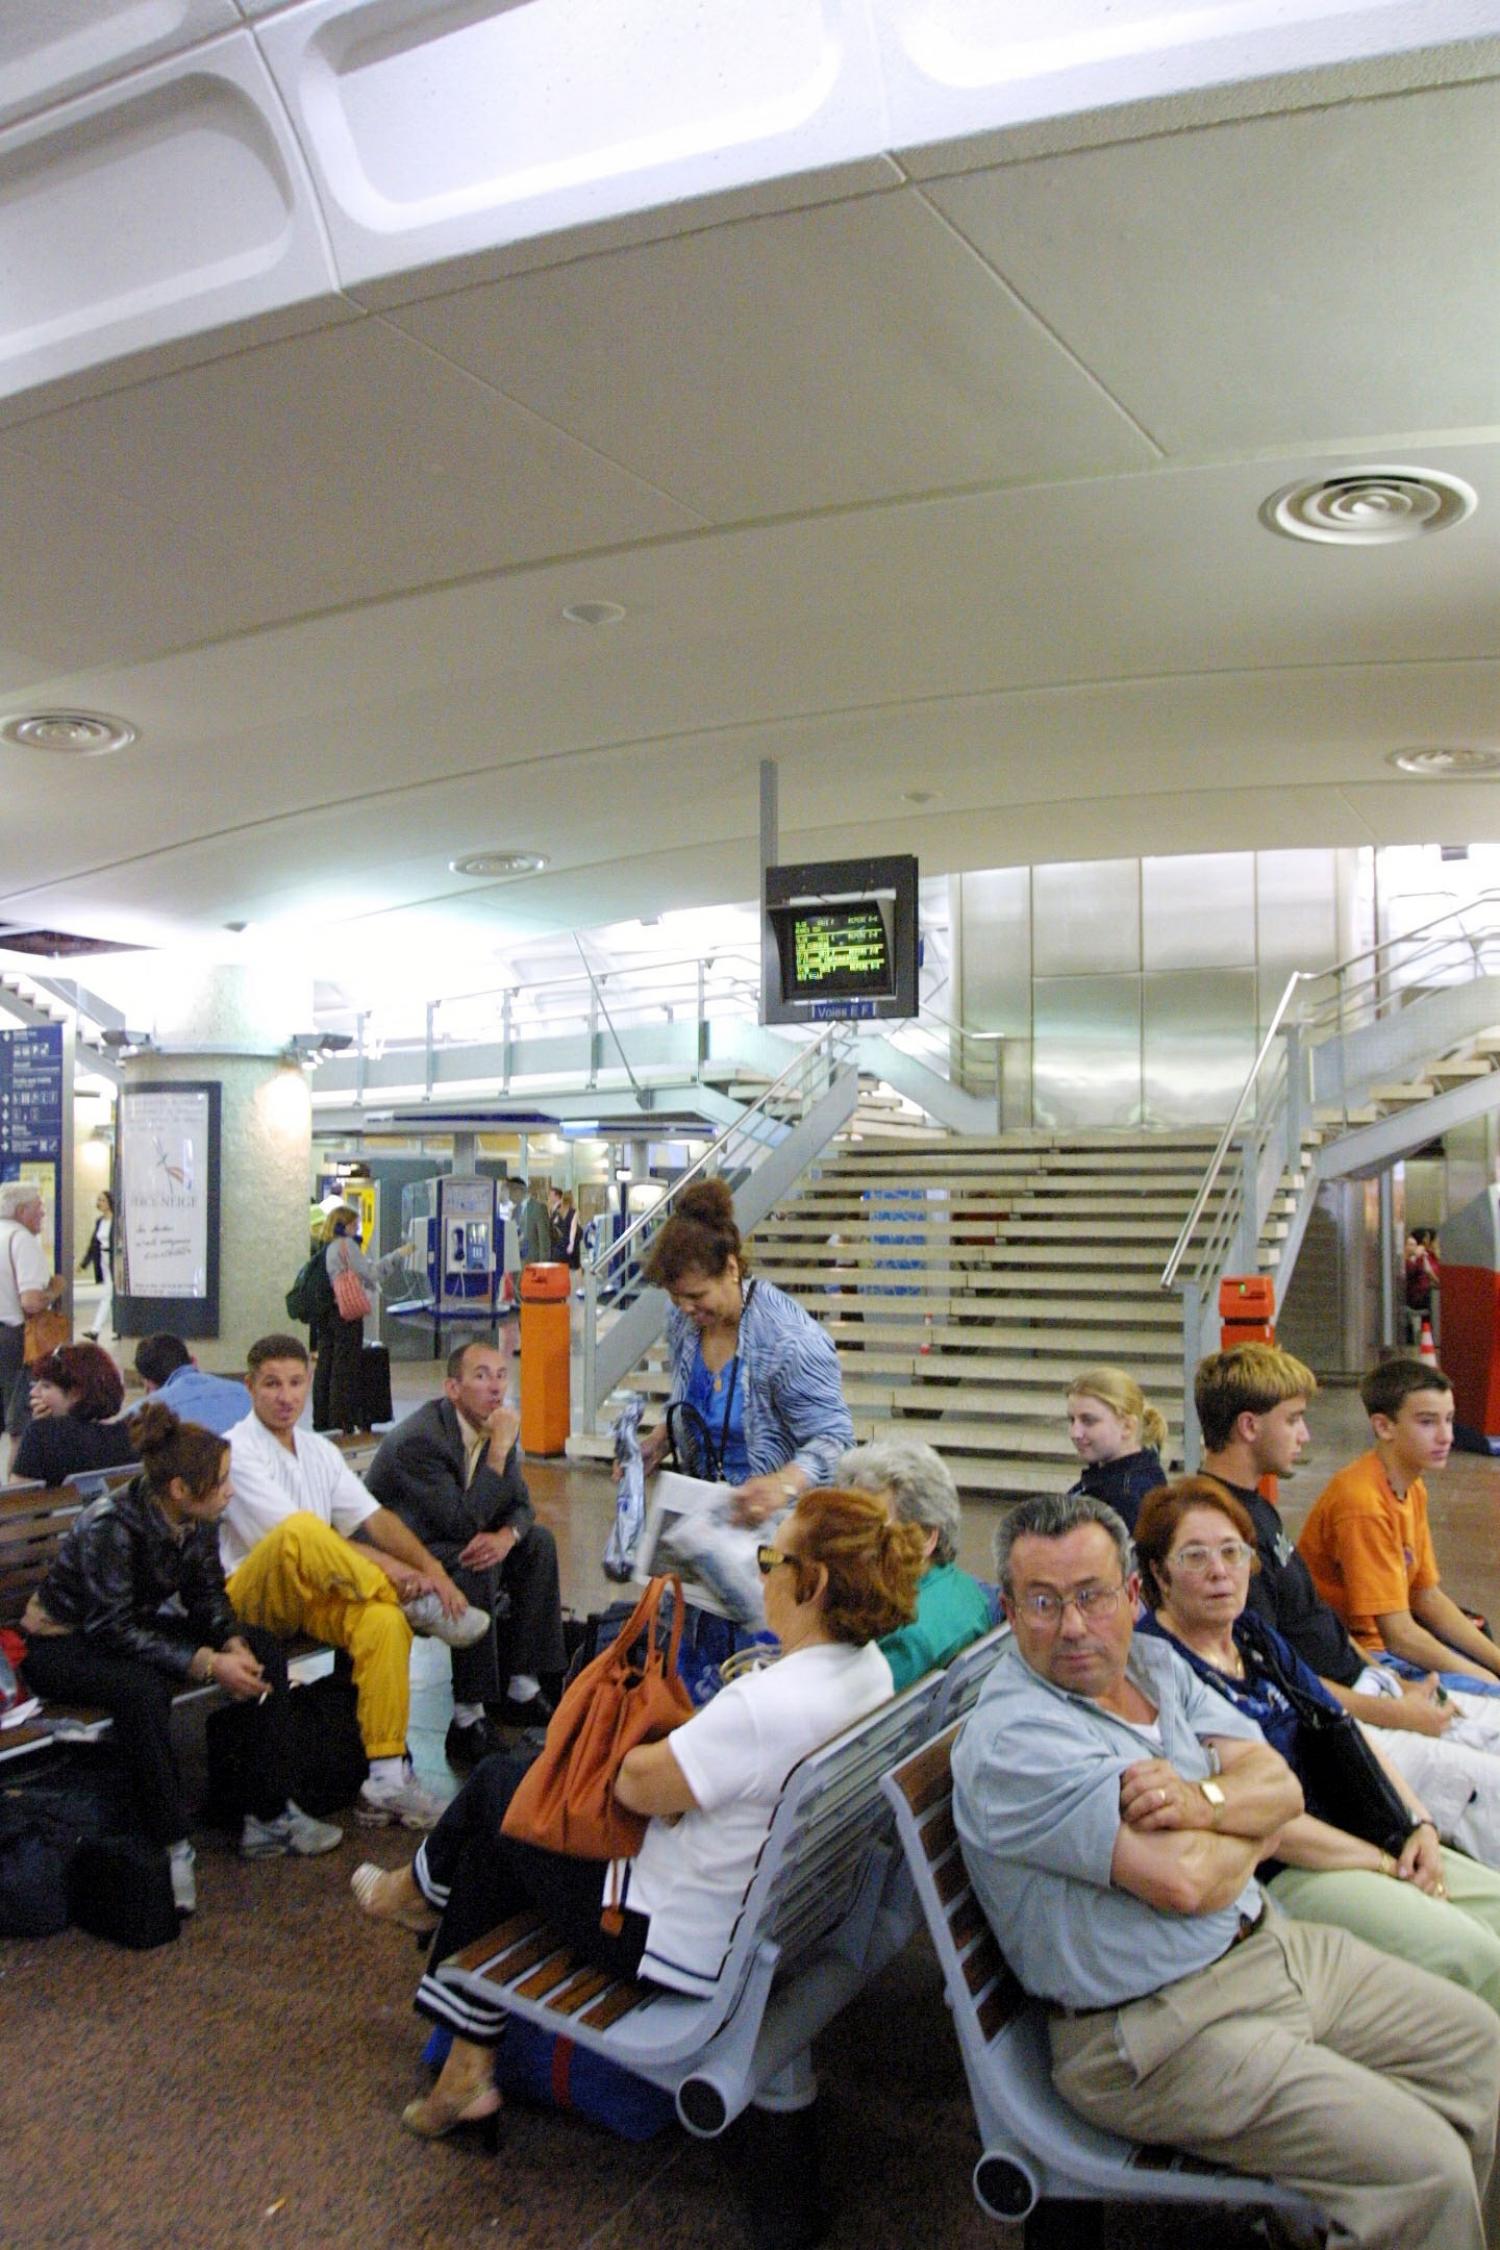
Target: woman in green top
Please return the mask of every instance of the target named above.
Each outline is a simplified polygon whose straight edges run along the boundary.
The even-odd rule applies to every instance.
[[[960,1501],[949,1469],[932,1447],[914,1441],[892,1440],[856,1447],[841,1458],[836,1473],[837,1484],[884,1498],[896,1521],[915,1524],[925,1532],[925,1554],[915,1621],[880,1639],[897,1693],[928,1672],[941,1666],[998,1620],[985,1587],[956,1563],[961,1518]]]

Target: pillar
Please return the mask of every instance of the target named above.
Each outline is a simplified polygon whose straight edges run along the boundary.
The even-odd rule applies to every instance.
[[[313,1028],[311,974],[267,962],[201,965],[159,955],[142,966],[142,998],[129,1003],[128,1022],[150,1029],[154,1046],[126,1060],[123,1086],[212,1080],[221,1088],[219,1211],[219,1324],[215,1337],[192,1339],[195,1356],[217,1372],[242,1367],[248,1344],[264,1333],[289,1328],[284,1295],[308,1254],[308,1202],[311,1171],[311,1103],[307,1073],[285,1054],[292,1033]]]

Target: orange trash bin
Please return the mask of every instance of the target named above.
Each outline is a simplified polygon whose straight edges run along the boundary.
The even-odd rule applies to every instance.
[[[522,1372],[521,1389],[521,1442],[526,1454],[540,1457],[564,1454],[570,1427],[570,1316],[571,1270],[564,1262],[527,1264],[520,1275]]]

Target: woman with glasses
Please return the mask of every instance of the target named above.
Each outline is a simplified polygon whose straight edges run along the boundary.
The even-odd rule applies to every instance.
[[[787,1777],[802,1757],[878,1708],[892,1693],[892,1672],[876,1642],[915,1614],[924,1542],[917,1526],[890,1522],[884,1502],[864,1492],[822,1488],[805,1494],[757,1556],[769,1625],[781,1644],[778,1662],[736,1679],[666,1739],[628,1752],[614,1781],[618,1802],[649,1819],[640,1853],[621,1864],[566,1857],[502,1834],[503,1816],[528,1760],[500,1755],[480,1763],[407,1868],[389,1873],[367,1864],[351,1878],[358,1904],[371,1917],[431,1936],[434,1966],[528,1905],[542,1907],[556,1933],[578,1956],[612,1973],[699,1995],[712,1992],[729,1948],[742,1901]],[[433,2092],[407,2105],[402,2122],[428,2139],[492,2118],[501,2105],[492,2070],[505,2013],[445,1987],[428,1973],[419,1985],[416,2008],[455,2036]],[[599,1921],[606,1894],[623,1903],[623,1927],[607,1933]]]
[[[1419,1799],[1394,1768],[1377,1761],[1409,1825],[1404,1838],[1389,1832],[1377,1841],[1319,1815],[1357,1802],[1353,1762],[1364,1757],[1349,1721],[1337,1728],[1338,1705],[1275,1631],[1245,1606],[1251,1572],[1257,1567],[1253,1527],[1243,1505],[1212,1478],[1188,1477],[1155,1491],[1142,1505],[1134,1536],[1142,1593],[1152,1617],[1142,1629],[1167,1637],[1202,1679],[1253,1720],[1301,1781],[1308,1809],[1282,1831],[1276,1846],[1276,1872],[1263,1865],[1260,1879],[1281,1908],[1301,1919],[1334,1924],[1388,1952],[1447,1977],[1485,1999],[1500,2013],[1500,1874],[1443,1846]],[[1347,1761],[1342,1774],[1327,1767],[1340,1756],[1311,1739],[1325,1705]]]
[[[1148,1403],[1138,1383],[1122,1369],[1101,1366],[1077,1374],[1067,1389],[1068,1433],[1084,1469],[1072,1490],[1106,1502],[1132,1532],[1142,1499],[1164,1481],[1165,1472],[1158,1452],[1168,1436],[1163,1416]]]

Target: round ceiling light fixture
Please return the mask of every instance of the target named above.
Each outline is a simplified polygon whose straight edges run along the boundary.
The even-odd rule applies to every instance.
[[[450,871],[458,875],[483,878],[529,875],[543,871],[550,863],[548,855],[529,850],[497,850],[475,853],[449,861]]]
[[[1500,747],[1450,746],[1423,746],[1398,750],[1387,754],[1386,762],[1400,772],[1417,778],[1440,779],[1471,779],[1500,771]]]
[[[586,600],[568,604],[562,610],[563,619],[579,626],[598,627],[615,625],[624,620],[627,614],[625,607],[615,602]]]
[[[122,750],[137,740],[136,730],[129,723],[104,714],[74,711],[53,711],[19,715],[0,722],[0,739],[21,748],[71,756],[96,757]]]
[[[1403,467],[1370,467],[1298,482],[1270,495],[1259,512],[1266,527],[1286,537],[1317,543],[1356,546],[1383,545],[1412,539],[1451,528],[1465,520],[1477,506],[1477,493],[1462,480],[1437,471]]]

